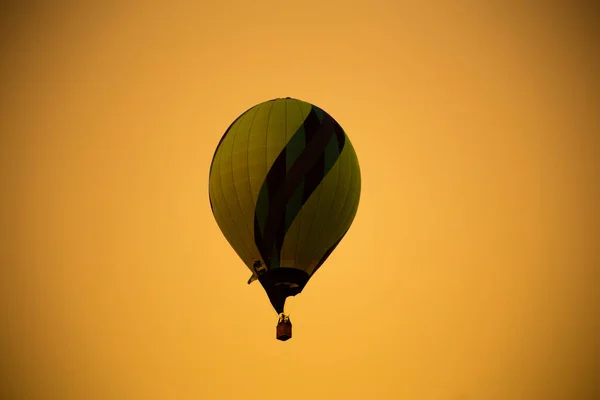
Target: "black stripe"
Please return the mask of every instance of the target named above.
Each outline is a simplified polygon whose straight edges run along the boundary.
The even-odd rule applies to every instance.
[[[287,175],[287,145],[277,157],[267,174],[266,180],[269,203],[269,209],[267,218],[267,222],[272,212],[271,207],[275,202]],[[263,238],[266,234],[267,226],[265,223],[265,233],[261,232],[258,218],[255,213],[254,225],[255,243],[268,269],[271,267],[272,243],[267,244]],[[312,106],[310,111],[302,125],[303,132],[297,131],[296,135],[303,133],[306,139],[308,137],[312,138],[321,124]],[[273,227],[272,229],[276,229],[276,244],[279,249],[283,246],[283,238],[285,234],[285,224],[278,224],[282,226]],[[285,207],[283,207],[282,214],[282,220],[285,221]]]
[[[284,183],[285,183],[287,171],[287,145],[280,153],[271,167],[266,178],[268,189],[269,207],[274,202]],[[303,123],[304,133],[306,143],[305,150],[309,142],[309,138],[312,139],[319,128],[321,124],[313,108],[312,107],[307,117]],[[283,220],[285,220],[285,207],[283,213]]]
[[[323,151],[315,164],[308,172],[305,177],[303,195],[303,203],[305,203],[321,181],[324,175],[325,153]],[[311,129],[305,134],[307,147],[309,142],[313,139],[315,130]],[[318,118],[315,112],[311,108],[311,115],[313,113],[315,122],[312,120],[308,123],[312,125],[319,122]],[[326,113],[323,122],[324,124],[326,119],[332,119]]]
[[[297,187],[305,178],[308,172],[317,164],[322,157],[325,149],[334,132],[333,125],[333,118],[324,118],[323,123],[318,125],[314,124],[314,120],[307,118],[309,126],[305,126],[305,131],[312,139],[291,167],[284,180],[272,185],[278,189],[274,192],[269,191],[269,209],[263,236],[254,238],[258,239],[257,244],[265,262],[270,268],[270,256],[274,250],[280,253],[285,233],[285,211],[287,203]],[[271,169],[268,174],[272,173],[282,177],[280,173]],[[315,113],[311,111],[310,115]]]
[[[268,192],[269,204],[272,204],[284,181],[285,183],[287,164],[287,147],[284,147],[276,159],[268,173],[266,179],[268,187]]]
[[[310,111],[303,124],[304,129],[306,148],[312,140],[317,131],[322,123],[320,122],[313,106]]]

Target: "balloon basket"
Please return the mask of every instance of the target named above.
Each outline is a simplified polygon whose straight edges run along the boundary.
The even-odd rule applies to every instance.
[[[285,341],[289,340],[292,336],[292,325],[289,319],[290,318],[288,318],[284,320],[280,320],[277,325],[276,332],[276,338],[281,341]]]

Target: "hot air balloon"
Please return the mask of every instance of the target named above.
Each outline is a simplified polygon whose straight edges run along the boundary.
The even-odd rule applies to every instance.
[[[360,199],[361,179],[357,155],[344,130],[328,113],[313,104],[287,97],[270,100],[253,106],[233,121],[218,143],[211,163],[209,175],[209,200],[214,217],[222,233],[252,274],[248,283],[259,280],[279,317],[275,338],[284,341],[291,338],[291,320],[284,312],[285,298],[299,294],[347,233],[355,217]]]

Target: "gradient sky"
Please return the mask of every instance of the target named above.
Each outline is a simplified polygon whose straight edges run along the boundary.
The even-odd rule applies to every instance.
[[[2,191],[2,244],[0,248],[0,398],[76,400],[229,399],[593,400],[600,397],[599,264],[600,210],[598,206],[600,109],[598,7],[574,2],[482,2],[316,1],[153,2],[68,6],[2,5],[0,48],[0,175]],[[260,284],[246,285],[250,273],[226,242],[211,214],[208,198],[208,171],[213,152],[223,132],[240,113],[262,101],[287,95],[320,105],[344,127],[358,153],[362,174],[362,198],[354,225],[330,258],[291,305],[294,338],[286,343],[275,340],[276,316]]]

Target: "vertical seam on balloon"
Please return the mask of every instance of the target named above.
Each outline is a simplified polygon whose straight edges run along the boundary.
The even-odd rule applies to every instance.
[[[295,217],[299,219],[298,224],[298,231],[295,243],[294,252],[294,257],[293,268],[296,268],[297,260],[297,255],[298,245],[300,238],[301,229],[302,223],[303,210],[301,209],[305,208],[302,206],[297,216]],[[298,106],[300,113],[302,121],[301,127],[306,117],[304,116],[301,104],[300,103],[297,99],[294,99],[294,100]]]
[[[269,172],[268,157],[268,149],[269,145],[268,140],[268,134],[270,123],[270,118],[273,106],[272,104],[267,115],[267,121],[265,131],[265,179],[266,181]],[[273,102],[276,100],[272,100]]]
[[[234,163],[235,143],[239,130],[239,124],[234,133],[232,140],[231,161],[230,159],[231,171],[231,175],[232,181],[235,197],[235,201],[240,211],[243,221],[245,218],[244,211],[241,204],[238,193],[237,188],[234,170]],[[244,224],[247,226],[244,220]],[[236,226],[240,226],[237,223]],[[251,252],[249,255],[252,256]],[[241,228],[240,233],[241,235]],[[243,236],[242,239],[243,241]]]
[[[246,153],[247,157],[246,156],[247,165],[246,163],[246,168],[248,175],[248,185],[250,192],[251,199],[254,199],[251,182],[249,163],[250,154],[249,150],[250,140],[252,132],[252,127],[256,117],[262,105],[258,107],[253,116],[248,130],[248,137]],[[248,229],[250,230],[250,234],[253,239],[254,236],[253,229],[249,226],[247,225]]]
[[[233,223],[232,226],[236,229],[234,229],[237,233],[240,239],[241,244],[244,249],[249,260],[252,258],[252,253],[250,249],[243,239],[242,234],[237,224]],[[225,207],[228,213],[231,220],[233,220],[232,212],[226,199],[223,188],[221,176],[221,168],[222,160],[219,160],[219,177],[220,185],[222,196],[225,201]],[[231,133],[234,135],[232,140],[235,140],[235,136],[239,128],[239,125],[236,125],[235,130],[236,131]],[[233,179],[234,191],[236,190],[235,185],[235,179]],[[239,199],[237,199],[237,190],[236,192],[236,200],[239,205]],[[232,166],[232,178],[233,176],[233,164]],[[232,154],[233,152],[233,143],[232,144]]]
[[[246,162],[247,160],[246,168],[248,175],[248,185],[250,193],[250,197],[251,201],[254,198],[250,178],[249,157],[250,157],[249,151],[250,139],[252,131],[252,127],[255,120],[256,116],[264,104],[265,103],[258,105],[252,117],[248,131],[248,138],[246,152]],[[245,223],[249,233],[251,241],[248,246],[251,252],[250,256],[251,258],[250,262],[252,263],[256,260],[256,256],[258,253],[258,258],[260,258],[260,251],[256,248],[255,243],[254,236],[254,231],[249,223],[250,223],[250,217],[246,218],[242,210],[243,218],[246,220]],[[253,246],[250,243],[254,243],[255,251],[252,250]],[[252,272],[256,272],[251,268]],[[250,214],[253,215],[254,213]],[[233,163],[233,157],[232,160]]]
[[[285,140],[285,144],[284,148],[287,148],[288,145],[292,136],[288,139],[287,120],[287,99],[283,99],[284,105],[284,124]],[[283,251],[284,253],[284,248],[283,244],[282,245],[280,257],[280,265],[282,258],[285,262]],[[286,243],[285,242],[285,237],[287,236],[287,232],[286,232],[283,238],[283,239],[282,243]],[[287,209],[286,208],[284,215],[284,220],[287,213]],[[286,166],[286,174],[287,172],[287,164]]]
[[[268,156],[269,152],[268,150],[269,146],[268,139],[268,135],[270,124],[270,119],[275,101],[277,100],[275,99],[272,100],[267,103],[272,103],[267,116],[267,120],[265,136],[265,165],[266,169],[265,178],[265,182],[268,178],[268,176],[270,168],[268,164]],[[270,261],[272,254],[268,254],[266,255],[269,259]],[[270,200],[269,201],[269,208],[271,207]],[[269,260],[269,265],[271,268],[270,262]],[[264,262],[267,263],[266,259]],[[268,186],[268,181],[267,184]],[[259,252],[260,254],[260,249]]]

